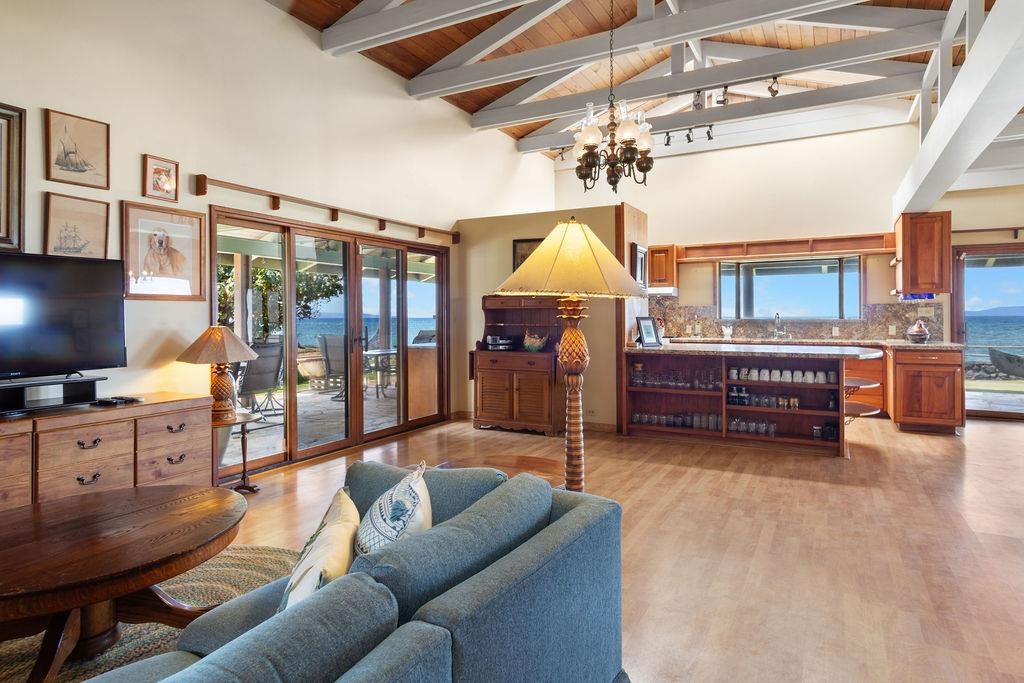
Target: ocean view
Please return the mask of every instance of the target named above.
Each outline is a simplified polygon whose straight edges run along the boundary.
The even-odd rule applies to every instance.
[[[967,310],[966,314],[967,336],[967,346],[965,350],[965,362],[988,362],[989,358],[988,347],[993,347],[1013,353],[1024,355],[1024,316],[976,316]]]
[[[317,347],[317,336],[321,334],[343,334],[345,327],[345,319],[341,317],[332,317],[323,316],[316,318],[298,320],[296,330],[299,347]],[[436,330],[437,322],[432,318],[408,318],[408,342],[412,342],[418,332],[422,330]],[[363,316],[363,323],[367,338],[372,339],[377,333],[379,326],[379,316]],[[397,330],[398,322],[396,317],[391,317],[392,330]],[[390,346],[396,346],[393,342]]]

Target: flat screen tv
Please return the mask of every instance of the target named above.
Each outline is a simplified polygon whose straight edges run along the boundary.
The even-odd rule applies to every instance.
[[[126,366],[122,261],[19,254],[0,254],[0,379],[68,374],[82,371]]]

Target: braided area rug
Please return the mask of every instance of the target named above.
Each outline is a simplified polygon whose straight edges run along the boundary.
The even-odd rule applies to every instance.
[[[188,604],[203,606],[221,603],[270,582],[290,572],[298,555],[297,551],[273,547],[232,545],[206,562],[159,585],[172,596]],[[137,660],[174,650],[179,629],[159,624],[121,624],[121,639],[116,645],[93,659],[66,661],[60,672],[57,681],[81,681]],[[0,681],[25,681],[35,661],[43,637],[39,635],[0,643]]]

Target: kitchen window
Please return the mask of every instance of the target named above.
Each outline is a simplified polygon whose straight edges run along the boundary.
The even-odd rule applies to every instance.
[[[861,299],[861,272],[859,256],[805,259],[774,260],[754,262],[720,262],[719,267],[720,319],[771,319],[777,314],[786,319],[860,319]]]

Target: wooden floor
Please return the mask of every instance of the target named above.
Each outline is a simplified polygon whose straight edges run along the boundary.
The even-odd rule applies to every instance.
[[[624,664],[634,681],[879,681],[951,681],[1024,680],[1024,423],[970,420],[963,437],[900,434],[888,420],[862,419],[850,426],[851,460],[706,443],[692,444],[600,434],[587,434],[587,489],[623,504]],[[333,491],[344,482],[345,457],[264,474],[236,542],[300,547],[316,525]],[[460,463],[530,456],[558,471],[562,442],[558,439],[496,431],[474,431],[466,421],[427,429],[388,444],[363,448],[360,457],[403,464],[423,458],[433,464],[457,456]]]

